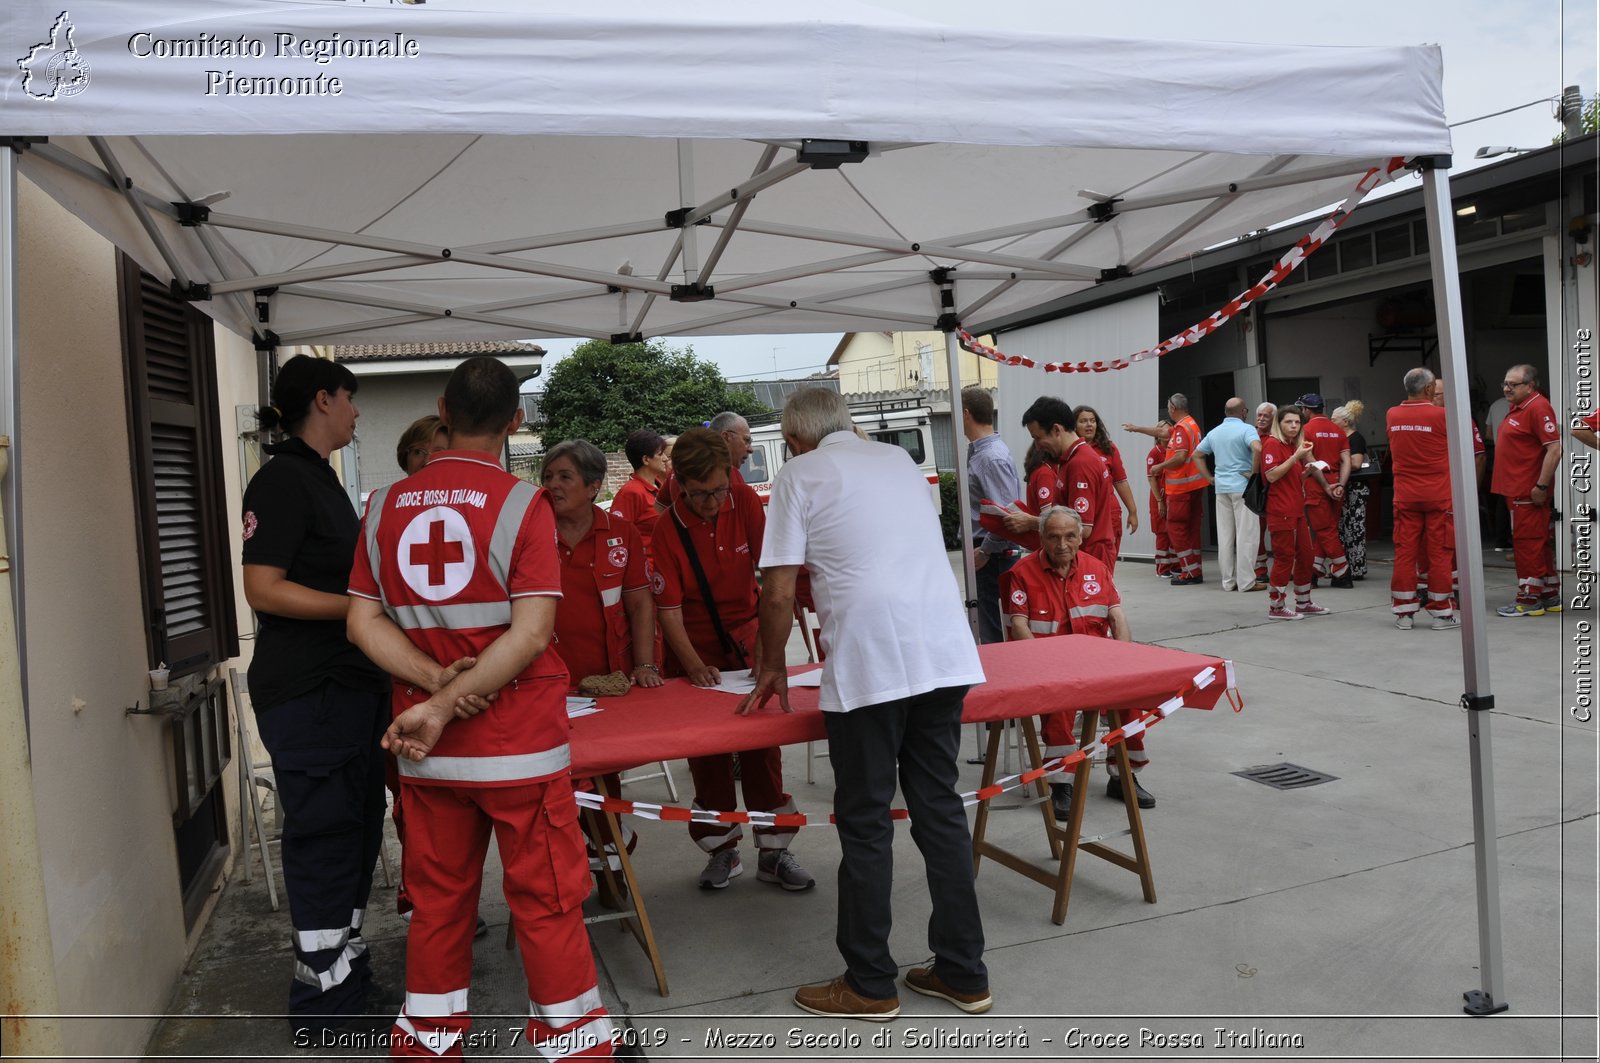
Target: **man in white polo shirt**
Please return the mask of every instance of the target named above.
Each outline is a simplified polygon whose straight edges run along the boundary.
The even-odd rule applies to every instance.
[[[813,387],[788,396],[780,428],[795,457],[783,465],[772,489],[762,554],[761,647],[757,689],[740,705],[740,713],[760,708],[775,694],[788,710],[785,652],[793,618],[793,591],[799,566],[809,567],[826,655],[820,696],[836,783],[834,808],[842,852],[836,942],[846,962],[846,973],[828,983],[803,987],[794,996],[800,1009],[830,1017],[886,1021],[898,1015],[897,966],[889,950],[894,831],[890,808],[898,779],[911,816],[913,838],[923,856],[933,909],[928,931],[933,963],[907,971],[905,984],[915,992],[944,999],[971,1014],[992,1007],[972,869],[970,833],[956,783],[962,707],[966,690],[985,678],[944,548],[939,523],[922,475],[902,448],[857,438],[849,408],[838,393]]]

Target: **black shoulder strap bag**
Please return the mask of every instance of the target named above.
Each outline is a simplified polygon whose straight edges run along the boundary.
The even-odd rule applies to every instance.
[[[699,589],[724,652],[739,662],[740,669],[749,667],[745,652],[727,631],[721,619],[704,570],[687,528],[678,515],[676,506],[670,506],[672,520],[694,573]]]

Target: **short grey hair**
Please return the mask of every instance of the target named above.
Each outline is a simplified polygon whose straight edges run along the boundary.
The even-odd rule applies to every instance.
[[[1255,416],[1259,417],[1263,411],[1269,411],[1271,415],[1275,418],[1277,413],[1278,408],[1276,404],[1269,402],[1263,402],[1255,409]]]
[[[1168,406],[1173,409],[1186,413],[1189,409],[1189,403],[1187,397],[1182,393],[1173,393],[1168,400]]]
[[[818,387],[811,387],[798,390],[790,394],[783,409],[781,420],[781,432],[809,445],[816,445],[827,435],[841,431],[850,432],[855,428],[849,406],[840,392]]]
[[[1419,366],[1408,371],[1403,378],[1403,385],[1408,397],[1421,397],[1427,394],[1432,387],[1436,378],[1434,373],[1426,367]]]
[[[1080,515],[1071,507],[1053,504],[1043,508],[1039,515],[1039,532],[1042,536],[1049,521],[1058,516],[1070,517],[1078,526],[1081,534],[1083,521]]]
[[[546,466],[561,458],[570,459],[585,485],[597,484],[604,481],[607,471],[607,460],[604,454],[597,446],[586,440],[581,438],[561,441],[547,451],[544,460]]]
[[[1532,386],[1537,387],[1540,381],[1539,373],[1536,367],[1531,364],[1519,364],[1512,368],[1519,371],[1524,378],[1526,383]]]
[[[746,420],[742,415],[732,411],[723,411],[715,415],[710,421],[708,425],[710,429],[719,433],[732,430],[739,424],[747,424]]]

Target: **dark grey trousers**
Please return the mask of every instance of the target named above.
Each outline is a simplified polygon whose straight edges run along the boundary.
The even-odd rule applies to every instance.
[[[911,836],[923,856],[932,908],[927,935],[937,974],[950,988],[971,993],[988,988],[983,933],[974,885],[970,832],[956,784],[962,706],[967,687],[952,687],[848,712],[824,712],[836,785],[834,808],[842,851],[838,875],[837,945],[847,964],[847,980],[854,990],[875,1000],[897,996],[897,966],[887,946],[892,923],[893,843],[895,828],[890,815],[897,777],[909,812]]]

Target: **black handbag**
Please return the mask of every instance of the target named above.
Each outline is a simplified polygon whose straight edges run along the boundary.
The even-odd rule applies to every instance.
[[[1267,505],[1268,490],[1269,486],[1263,475],[1259,471],[1251,474],[1243,492],[1243,503],[1253,513],[1259,516],[1264,515]]]

